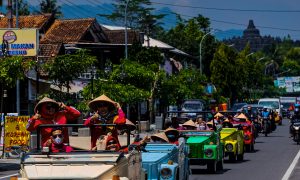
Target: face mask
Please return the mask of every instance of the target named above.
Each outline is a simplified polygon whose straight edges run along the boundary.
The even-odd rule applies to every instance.
[[[54,140],[55,144],[61,144],[62,142],[62,138],[58,137],[57,136]]]
[[[199,130],[205,130],[205,126],[204,125],[200,125],[199,128]]]

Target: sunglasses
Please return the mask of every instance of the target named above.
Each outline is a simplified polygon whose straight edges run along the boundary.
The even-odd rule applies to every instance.
[[[110,141],[106,143],[108,144],[107,145],[117,144],[116,143],[115,141]]]
[[[53,104],[47,104],[46,109],[49,110],[52,108],[53,108],[57,107]]]
[[[53,138],[58,138],[56,137],[62,138],[64,136],[61,134],[57,134],[59,135],[53,135]]]

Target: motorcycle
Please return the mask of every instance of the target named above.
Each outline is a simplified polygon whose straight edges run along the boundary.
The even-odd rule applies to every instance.
[[[300,120],[296,121],[293,121],[291,125],[291,130],[293,138],[293,139],[297,144],[298,146],[300,143]]]
[[[256,130],[255,132],[255,136],[258,137],[259,136],[259,132],[263,131],[262,130],[262,127],[260,122],[259,122],[258,118],[254,118],[253,121],[252,120],[254,126]]]
[[[262,121],[263,123],[263,132],[265,135],[266,137],[270,132],[271,134],[271,123],[269,118],[265,117],[264,116]]]

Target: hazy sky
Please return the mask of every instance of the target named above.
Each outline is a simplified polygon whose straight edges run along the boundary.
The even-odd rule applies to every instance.
[[[227,30],[230,29],[244,29],[247,27],[249,19],[254,20],[255,25],[260,31],[262,35],[266,35],[270,34],[274,36],[280,36],[282,37],[290,34],[293,39],[300,39],[300,22],[298,18],[300,18],[300,0],[151,0],[151,1],[155,7],[160,8],[167,7],[182,15],[183,18],[190,18],[200,14],[211,19],[211,27],[215,29]],[[70,6],[77,4],[88,4],[95,6],[96,4],[109,3],[113,2],[113,0],[57,0],[58,3]],[[42,0],[26,0],[32,5],[38,4]],[[88,12],[88,9],[84,11]]]

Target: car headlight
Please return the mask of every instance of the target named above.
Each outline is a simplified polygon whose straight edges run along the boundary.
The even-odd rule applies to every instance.
[[[226,147],[227,151],[232,151],[233,149],[233,145],[232,144],[228,144],[224,147]]]
[[[204,152],[207,157],[212,157],[213,155],[213,150],[211,149],[206,149]]]
[[[164,179],[167,179],[171,177],[172,175],[172,170],[169,168],[165,168],[167,167],[163,168],[160,170],[161,177]]]
[[[299,130],[299,126],[294,126],[292,127],[296,130]]]
[[[250,138],[249,135],[244,135],[244,139],[247,140],[251,139]]]

